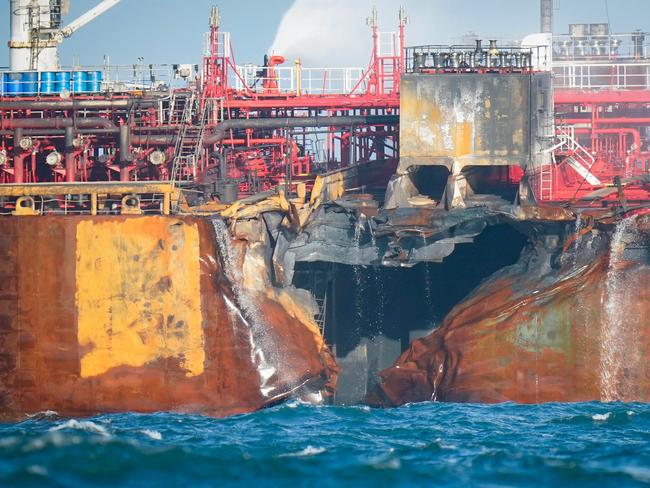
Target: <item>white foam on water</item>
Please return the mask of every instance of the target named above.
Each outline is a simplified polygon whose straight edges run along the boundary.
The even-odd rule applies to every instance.
[[[374,469],[383,470],[399,470],[401,467],[401,462],[399,458],[392,457],[386,460],[381,461],[373,463],[372,466]]]
[[[44,410],[46,411],[42,411],[36,412],[32,414],[26,414],[26,418],[29,419],[43,420],[52,419],[58,418],[59,416],[58,412],[51,410]]]
[[[596,414],[592,415],[592,419],[595,421],[604,421],[608,420],[611,416],[611,412],[608,412],[604,414]]]
[[[47,476],[48,474],[48,470],[44,467],[40,465],[31,465],[26,468],[27,472],[34,475],[41,476]]]
[[[162,435],[159,431],[155,430],[147,429],[145,429],[140,432],[151,439],[156,440],[162,440]]]
[[[322,447],[316,447],[309,445],[307,447],[300,451],[294,453],[290,453],[280,454],[279,457],[305,457],[317,455],[322,453],[326,451],[326,448]]]
[[[67,429],[74,430],[79,430],[103,436],[110,436],[110,434],[106,428],[102,426],[91,421],[85,420],[80,421],[73,419],[71,419],[63,423],[50,428],[49,431],[54,432],[63,430]]]
[[[621,468],[622,472],[628,475],[638,482],[645,483],[650,483],[650,469],[645,467],[637,466],[625,466]]]
[[[63,447],[77,445],[83,441],[81,437],[77,435],[65,435],[59,431],[51,431],[52,429],[47,434],[29,441],[21,450],[25,453],[33,452],[42,450],[50,446],[59,447]],[[101,436],[107,438],[110,436]]]

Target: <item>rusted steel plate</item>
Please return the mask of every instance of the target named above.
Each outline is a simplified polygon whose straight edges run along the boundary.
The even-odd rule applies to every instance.
[[[400,162],[398,172],[403,173],[411,166],[430,165],[443,165],[450,168],[456,160],[461,167],[468,165],[516,165],[525,166],[531,159],[531,76],[524,74],[501,75],[497,74],[407,74],[402,76],[400,110]]]
[[[265,351],[266,344],[255,344],[230,282],[224,275],[211,222],[196,218],[148,217],[14,217],[3,220],[0,236],[0,416],[11,419],[43,410],[54,410],[63,415],[88,415],[100,412],[138,411],[145,412],[164,410],[202,413],[218,416],[250,411],[278,401],[299,388],[327,393],[335,380],[336,366],[327,348],[295,312],[269,295],[252,295],[269,329],[269,337],[284,360],[264,379],[253,351]]]
[[[380,373],[381,381],[367,399],[372,405],[393,406],[409,402],[434,400],[454,402],[495,402],[512,401],[526,403],[607,400],[650,401],[650,362],[647,357],[650,346],[650,297],[647,224],[641,221],[627,240],[624,253],[614,234],[614,247],[591,262],[569,270],[542,270],[539,253],[498,274],[483,284],[465,301],[452,310],[439,329],[425,338],[413,342],[392,367]]]

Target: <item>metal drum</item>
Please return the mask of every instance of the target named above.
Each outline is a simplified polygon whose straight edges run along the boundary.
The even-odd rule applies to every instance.
[[[73,71],[72,74],[72,93],[77,94],[85,92],[86,72],[80,71]]]
[[[45,95],[50,94],[54,94],[58,93],[57,86],[56,78],[57,72],[40,72],[40,93]]]
[[[101,84],[103,77],[102,71],[89,71],[85,73],[86,77],[85,88],[87,92],[97,93],[101,91]]]
[[[38,81],[39,79],[39,73],[30,71],[31,72],[23,72],[21,80],[21,94],[28,96],[33,96],[38,95],[39,91]]]
[[[66,91],[70,92],[72,87],[71,86],[71,72],[56,72],[56,92],[59,93],[65,90]]]
[[[22,92],[22,73],[18,72],[11,72],[6,74],[7,78],[5,87],[5,91],[10,95],[20,95]]]

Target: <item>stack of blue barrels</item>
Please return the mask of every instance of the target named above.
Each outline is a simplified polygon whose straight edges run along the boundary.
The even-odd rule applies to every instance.
[[[4,72],[2,78],[2,93],[6,96],[39,96],[58,95],[65,91],[73,95],[98,93],[102,90],[103,71],[28,71],[26,72]]]

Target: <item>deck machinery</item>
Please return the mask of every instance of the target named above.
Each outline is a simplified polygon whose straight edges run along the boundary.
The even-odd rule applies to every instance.
[[[91,199],[82,194],[56,193],[56,185],[89,182],[138,183],[166,181],[183,190],[190,203],[233,200],[281,185],[289,192],[308,191],[316,175],[372,161],[383,182],[398,169],[400,89],[414,72],[427,72],[442,84],[462,77],[480,80],[504,71],[513,75],[510,79],[535,76],[534,50],[496,46],[438,47],[404,48],[406,17],[401,10],[397,32],[379,32],[376,12],[369,18],[373,47],[368,68],[311,69],[277,55],[266,56],[261,66],[236,64],[229,33],[221,31],[219,12],[215,7],[211,12],[202,67],[187,65],[152,66],[140,62],[131,66],[72,67],[3,72],[0,96],[0,184],[12,188],[3,193],[0,210],[4,214],[15,212],[20,191],[15,185],[47,182],[49,190],[36,211],[47,213],[81,213],[93,211]],[[545,106],[540,100],[554,93],[555,115],[545,125],[538,122],[535,143],[510,150],[535,152],[523,165],[514,152],[503,154],[497,165],[507,169],[484,175],[495,188],[517,186],[525,173],[537,203],[567,203],[588,206],[650,200],[647,178],[650,162],[647,133],[650,122],[650,64],[643,32],[612,36],[604,24],[572,25],[569,34],[553,38],[553,86],[541,86],[531,103]],[[143,212],[158,212],[163,196],[145,192],[138,204]],[[119,198],[94,211],[119,212],[123,200]],[[418,154],[402,154],[402,166]],[[372,194],[371,184],[359,189]],[[516,110],[504,116],[516,117]],[[30,208],[33,202],[20,202]]]

